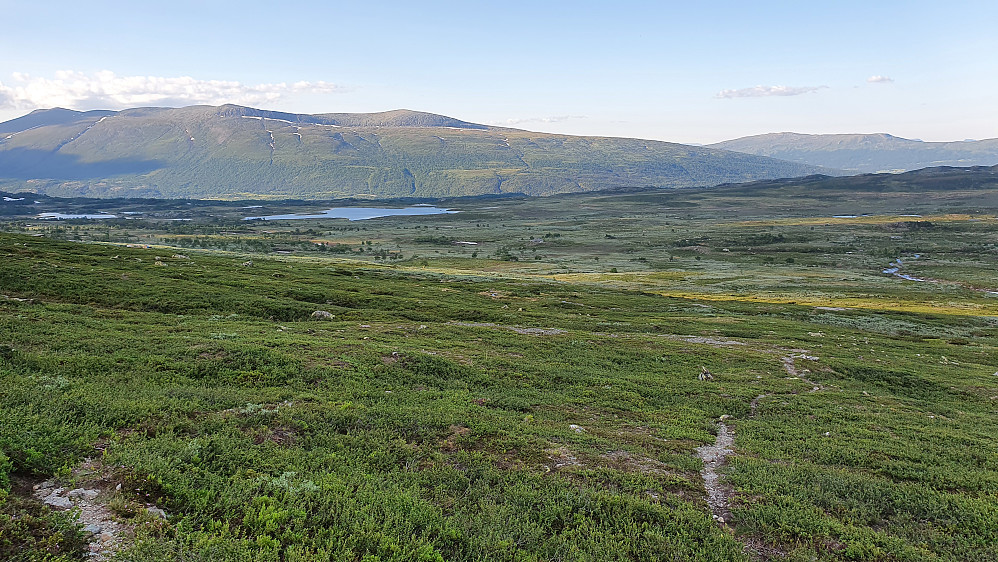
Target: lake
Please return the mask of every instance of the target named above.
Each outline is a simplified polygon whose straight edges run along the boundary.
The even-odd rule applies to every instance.
[[[419,205],[405,208],[378,208],[356,207],[340,207],[328,209],[316,214],[291,214],[247,217],[243,220],[264,220],[268,221],[277,220],[321,219],[338,218],[344,218],[351,221],[362,220],[391,216],[411,216],[458,213],[458,211],[430,206]]]
[[[67,214],[55,212],[45,212],[38,215],[38,219],[54,219],[58,220],[67,219],[114,219],[118,216],[111,214]]]

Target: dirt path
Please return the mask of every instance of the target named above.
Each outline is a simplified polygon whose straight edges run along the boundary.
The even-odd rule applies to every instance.
[[[804,376],[802,372],[796,368],[795,359],[799,358],[808,360],[817,361],[818,357],[807,355],[807,350],[790,350],[793,352],[799,352],[798,356],[791,353],[781,358],[784,368],[789,375],[799,379],[812,387],[811,392],[814,392],[825,389],[822,385],[810,380]]]
[[[734,441],[734,432],[725,423],[718,423],[718,431],[714,445],[704,445],[696,449],[696,454],[704,463],[704,467],[700,473],[704,481],[704,485],[707,492],[707,501],[715,520],[723,525],[730,516],[729,501],[732,489],[721,484],[718,469],[723,466],[727,457],[734,452],[732,448]]]
[[[60,510],[77,508],[78,512],[77,519],[86,532],[90,533],[89,551],[91,560],[102,561],[108,559],[126,543],[130,543],[133,529],[129,526],[115,520],[112,514],[98,497],[102,491],[95,488],[75,488],[71,490],[57,486],[55,482],[48,480],[34,486],[34,496],[52,508]]]
[[[90,535],[88,560],[100,561],[109,560],[120,550],[130,545],[134,540],[135,520],[127,522],[110,510],[107,503],[115,494],[120,494],[121,484],[116,485],[112,475],[100,462],[87,459],[71,473],[78,487],[70,489],[53,480],[47,480],[34,485],[32,493],[38,499],[53,509],[60,510],[76,509],[78,521]],[[166,512],[152,504],[134,504],[134,510],[145,512],[145,521],[167,518]]]

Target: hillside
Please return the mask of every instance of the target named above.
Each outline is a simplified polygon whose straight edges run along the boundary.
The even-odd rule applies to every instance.
[[[365,114],[292,114],[228,105],[175,108],[142,108],[111,112],[73,112],[61,109],[39,111],[0,125],[6,136],[0,139],[0,186],[10,191],[26,190],[54,195],[104,197],[278,198],[329,198],[353,196],[401,197],[412,196],[432,197],[510,193],[537,195],[641,186],[676,188],[812,174],[823,170],[811,166],[709,148],[637,139],[556,135],[474,124],[439,115],[403,110]]]
[[[885,561],[994,562],[998,540],[998,376],[998,191],[994,168],[922,170],[908,174],[773,181],[697,189],[634,189],[537,197],[466,198],[437,202],[460,213],[349,221],[338,219],[245,221],[245,215],[321,210],[329,201],[58,200],[0,192],[0,209],[15,203],[39,211],[112,212],[118,219],[43,220],[24,215],[0,221],[0,561],[427,562]]]
[[[726,186],[747,191],[764,191],[768,195],[785,188],[799,194],[803,190],[830,192],[835,191],[857,195],[896,192],[906,192],[911,193],[992,190],[998,189],[998,165],[959,167],[943,166],[919,169],[900,173],[860,174],[851,176],[837,177],[818,175],[801,178],[786,178],[771,180],[762,180]]]
[[[713,148],[781,159],[799,163],[861,173],[904,171],[936,166],[988,166],[998,164],[998,139],[951,142],[926,142],[897,137],[887,134],[853,134],[811,135],[785,132],[750,136],[708,145]]]

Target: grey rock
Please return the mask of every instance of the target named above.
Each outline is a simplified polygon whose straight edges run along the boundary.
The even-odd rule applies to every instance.
[[[69,498],[61,497],[54,493],[44,499],[44,503],[52,507],[57,508],[64,509],[68,509],[74,507],[72,502]]]
[[[67,497],[72,498],[80,498],[93,499],[99,494],[99,490],[90,489],[78,488],[70,491],[66,494]]]
[[[149,507],[145,509],[149,514],[162,519],[167,519],[167,514],[163,509],[156,507]]]
[[[97,535],[101,533],[103,529],[100,525],[96,524],[90,524],[84,527],[85,532]]]
[[[327,311],[317,310],[311,314],[312,319],[323,320],[332,320],[334,317],[334,315]]]

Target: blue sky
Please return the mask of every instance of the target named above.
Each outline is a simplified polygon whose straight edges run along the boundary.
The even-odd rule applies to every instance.
[[[407,108],[451,115],[465,120],[561,133],[627,136],[700,143],[774,131],[814,133],[884,132],[927,141],[998,137],[998,2],[762,2],[355,2],[53,2],[0,1],[5,27],[0,40],[0,119],[10,119],[38,107],[56,105],[83,108],[230,102],[296,112],[353,112]]]

